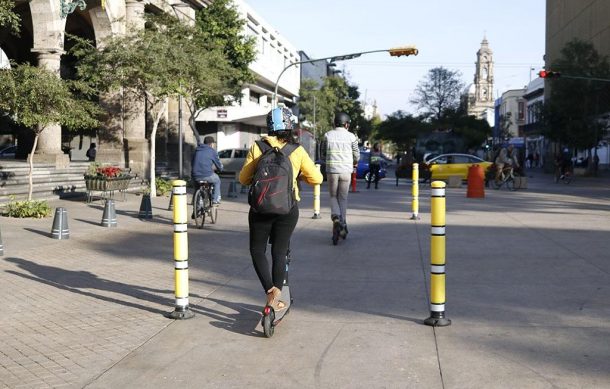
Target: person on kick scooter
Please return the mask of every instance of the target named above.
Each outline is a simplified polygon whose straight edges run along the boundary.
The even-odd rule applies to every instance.
[[[270,111],[267,116],[268,135],[251,146],[239,176],[240,184],[251,185],[249,196],[250,209],[248,217],[249,227],[249,246],[254,268],[267,297],[266,305],[277,311],[287,308],[287,304],[280,300],[282,286],[284,282],[286,267],[286,258],[292,233],[297,223],[299,215],[298,204],[300,200],[296,179],[297,177],[311,185],[321,184],[324,178],[303,147],[295,143],[291,133],[297,119],[288,108],[278,107]],[[289,205],[280,206],[273,204],[269,207],[265,207],[267,200],[269,204],[283,196],[277,194],[281,189]],[[284,169],[275,169],[277,161],[287,163],[293,168],[287,170],[288,176],[279,177]],[[272,263],[270,268],[266,253],[267,242],[271,242],[271,251]],[[270,188],[278,182],[288,183],[288,188]],[[258,180],[260,175],[266,178]],[[269,180],[270,176],[275,180]]]
[[[330,198],[331,210],[331,219],[333,222],[333,243],[336,243],[335,233],[337,230],[344,240],[348,232],[346,220],[347,206],[347,200],[352,173],[354,168],[357,164],[360,156],[357,137],[349,131],[351,119],[345,112],[340,112],[335,115],[334,120],[335,129],[327,132],[324,136],[323,143],[321,149],[322,157],[326,162],[326,171]]]

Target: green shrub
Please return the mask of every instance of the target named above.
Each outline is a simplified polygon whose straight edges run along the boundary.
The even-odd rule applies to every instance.
[[[26,201],[11,201],[4,207],[3,212],[4,216],[20,218],[41,218],[50,216],[51,212],[51,208],[45,200],[39,201],[34,200],[30,201],[24,200]]]
[[[172,184],[171,181],[161,178],[157,178],[155,179],[156,187],[156,192],[157,196],[163,196],[171,192],[172,188]]]

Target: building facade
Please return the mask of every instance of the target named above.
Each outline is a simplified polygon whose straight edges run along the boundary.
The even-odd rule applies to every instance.
[[[494,76],[493,78],[494,68],[493,53],[485,36],[478,51],[474,76],[474,82],[466,90],[464,96],[467,113],[481,119],[487,120],[490,126],[494,127],[494,100],[493,96]]]
[[[71,42],[65,38],[68,33],[89,39],[99,46],[106,37],[125,34],[129,29],[145,29],[145,13],[170,12],[186,22],[194,21],[196,11],[208,5],[211,1],[197,0],[167,2],[159,0],[123,0],[108,2],[93,1],[86,3],[84,10],[77,6],[70,9],[71,2],[67,0],[56,1],[38,0],[25,1],[17,0],[14,10],[21,17],[21,32],[18,37],[0,30],[0,47],[5,57],[18,63],[27,63],[48,69],[65,78],[73,69],[73,61],[66,53]],[[110,109],[107,121],[99,128],[81,133],[78,139],[74,139],[58,125],[49,126],[41,133],[34,161],[54,164],[57,168],[69,165],[70,157],[63,151],[72,148],[72,155],[76,158],[82,157],[92,141],[97,143],[97,160],[125,166],[144,177],[147,173],[150,159],[144,101],[131,101],[123,97],[121,106]],[[7,129],[15,132],[21,154],[30,150],[32,134],[28,129]],[[171,102],[166,123],[168,127],[177,128],[177,104]],[[104,97],[99,98],[104,105]]]

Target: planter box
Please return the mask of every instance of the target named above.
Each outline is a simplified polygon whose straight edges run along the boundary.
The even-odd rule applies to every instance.
[[[110,178],[85,178],[86,188],[89,191],[105,191],[125,190],[127,189],[132,178],[130,175],[126,177]]]

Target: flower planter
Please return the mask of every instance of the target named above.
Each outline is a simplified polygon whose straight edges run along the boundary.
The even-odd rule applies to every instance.
[[[86,188],[89,191],[104,191],[126,190],[128,187],[132,177],[130,175],[125,177],[109,178],[100,178],[96,177],[92,178],[85,178]]]

